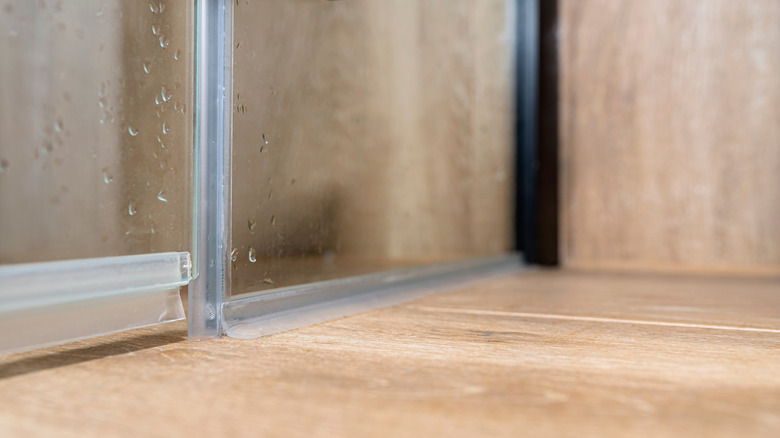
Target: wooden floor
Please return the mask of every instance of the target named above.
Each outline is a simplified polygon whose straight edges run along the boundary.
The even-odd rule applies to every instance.
[[[463,436],[607,436],[780,436],[780,281],[765,279],[648,276],[529,271],[488,281],[466,289],[252,341],[226,339],[205,343],[186,343],[185,324],[180,323],[134,331],[65,346],[0,358],[0,437],[47,435],[66,436]]]

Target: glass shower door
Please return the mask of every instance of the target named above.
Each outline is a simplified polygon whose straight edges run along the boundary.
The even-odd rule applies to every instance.
[[[321,308],[337,298],[352,309],[359,293],[432,273],[465,271],[511,259],[514,241],[514,42],[515,0],[457,0],[316,2],[275,0],[260,2],[232,2],[231,84],[232,187],[227,295],[225,328],[231,336],[252,336],[251,324],[262,334],[278,330],[278,320],[257,323],[257,316],[306,313],[306,308]],[[300,321],[317,322],[305,316]]]

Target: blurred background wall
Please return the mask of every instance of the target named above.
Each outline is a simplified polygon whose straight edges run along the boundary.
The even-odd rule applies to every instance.
[[[567,267],[780,274],[780,2],[773,0],[653,0],[560,0],[560,79],[561,259]]]

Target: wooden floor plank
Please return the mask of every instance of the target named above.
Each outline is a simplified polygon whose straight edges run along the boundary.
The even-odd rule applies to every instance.
[[[780,335],[776,333],[516,316],[516,312],[565,310],[564,315],[602,315],[625,318],[643,317],[644,306],[657,306],[655,320],[674,320],[682,312],[685,321],[710,322],[719,305],[733,305],[728,290],[741,290],[752,304],[742,304],[741,320],[734,316],[726,322],[773,327],[772,310],[777,311],[777,288],[743,279],[732,281],[679,277],[599,276],[562,272],[531,272],[484,282],[475,287],[251,341],[227,339],[204,343],[186,343],[183,323],[133,331],[69,345],[0,358],[0,435],[117,436],[430,436],[777,436],[780,432]],[[691,307],[695,304],[707,312],[669,310],[669,306]],[[760,323],[752,324],[750,311],[759,316]]]
[[[539,271],[518,273],[522,278],[509,277],[455,293],[435,296],[424,301],[424,305],[473,309],[628,319],[780,329],[780,278],[717,277],[696,275],[663,275],[613,274],[570,271]]]

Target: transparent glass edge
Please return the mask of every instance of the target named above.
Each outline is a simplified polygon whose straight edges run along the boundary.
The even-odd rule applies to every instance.
[[[190,162],[191,166],[191,189],[190,196],[192,220],[190,243],[192,263],[191,274],[191,280],[196,279],[199,275],[199,237],[200,233],[199,210],[200,206],[199,202],[200,162],[198,151],[199,151],[200,137],[199,120],[198,116],[200,108],[199,100],[197,62],[198,64],[197,43],[196,39],[198,35],[197,25],[198,21],[198,6],[202,0],[196,0],[194,3],[194,11],[191,16],[190,25],[191,30],[188,34],[190,43],[189,47],[192,53],[192,72],[190,77],[192,90],[191,94],[193,112],[192,127],[193,131],[192,136],[192,158]]]
[[[176,288],[185,285],[190,281],[191,265],[190,255],[186,252],[170,252],[99,258],[23,264],[16,264],[0,266],[0,318],[6,318],[9,313],[30,309],[77,303],[89,303],[90,301]]]
[[[196,87],[196,137],[196,211],[197,233],[195,247],[197,251],[195,270],[198,276],[189,286],[188,315],[188,339],[193,340],[205,340],[217,338],[221,333],[222,300],[227,293],[230,271],[226,269],[230,244],[229,238],[231,154],[230,143],[230,89],[232,48],[232,2],[225,0],[200,0],[196,5],[195,39],[196,43]]]

